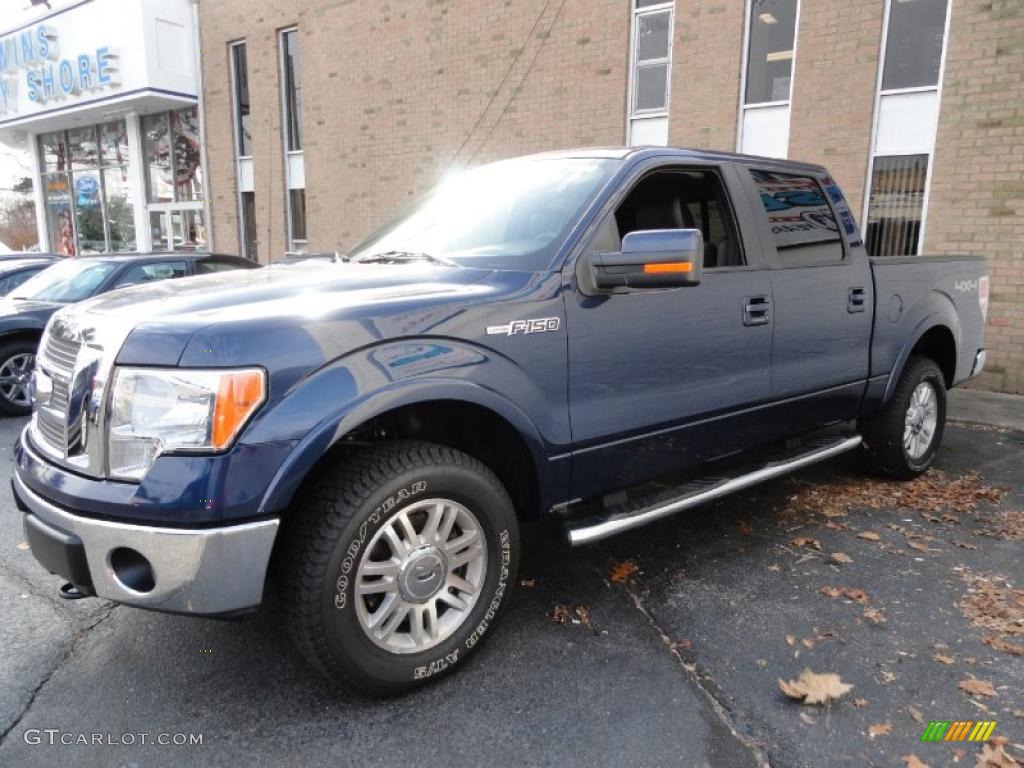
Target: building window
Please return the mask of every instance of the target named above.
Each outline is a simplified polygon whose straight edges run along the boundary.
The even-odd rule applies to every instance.
[[[286,156],[285,177],[287,189],[286,206],[289,251],[304,251],[307,245],[304,163],[302,151],[302,88],[298,31],[294,28],[280,32],[281,78],[283,120],[285,128],[284,140]]]
[[[66,256],[135,250],[136,244],[132,191],[128,169],[128,146],[126,123],[121,119],[96,126],[87,126],[39,136],[44,209],[51,252]]]
[[[882,47],[882,61],[875,107],[873,141],[865,200],[865,245],[871,256],[917,255],[921,250],[926,219],[930,171],[937,127],[939,96],[949,16],[949,0],[888,0]]]
[[[253,149],[247,63],[247,49],[245,41],[230,45],[230,52],[236,161],[236,182],[238,191],[239,233],[242,255],[254,261],[258,261],[255,210],[254,175],[252,154]]]
[[[796,35],[799,6],[798,0],[748,0],[746,60],[744,72],[738,146],[739,150],[751,154],[784,157],[788,154],[790,108],[796,44]]]
[[[653,2],[649,0],[634,0],[630,70],[630,88],[628,118],[628,142],[632,145],[650,144],[665,145],[668,139],[668,114],[671,71],[671,60],[674,2]]]
[[[197,106],[143,116],[141,122],[146,179],[146,197],[154,251],[185,250],[204,250],[207,246],[207,238],[203,218],[203,199],[205,187],[201,163],[201,141]]]

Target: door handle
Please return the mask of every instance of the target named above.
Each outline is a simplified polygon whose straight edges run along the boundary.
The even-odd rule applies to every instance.
[[[847,310],[850,313],[864,312],[866,304],[866,290],[862,287],[854,287],[849,289]]]
[[[754,326],[769,324],[771,300],[766,296],[754,296],[745,298],[743,304],[743,324],[746,326]]]

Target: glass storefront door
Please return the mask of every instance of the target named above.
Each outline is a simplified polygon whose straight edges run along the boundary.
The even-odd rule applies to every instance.
[[[147,181],[147,204],[154,251],[189,251],[204,250],[209,247],[203,209],[204,181],[201,162],[199,122],[197,106],[174,111],[143,116],[141,121]]]

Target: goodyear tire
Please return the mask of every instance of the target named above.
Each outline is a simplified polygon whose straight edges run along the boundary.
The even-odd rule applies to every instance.
[[[424,442],[387,442],[348,454],[338,467],[316,479],[286,520],[280,557],[283,608],[292,639],[301,654],[321,673],[372,694],[393,696],[449,673],[464,663],[490,629],[514,582],[519,550],[517,521],[510,497],[496,476],[475,458],[449,448]]]
[[[918,356],[910,359],[906,365],[891,400],[880,412],[860,420],[859,427],[864,439],[866,456],[870,467],[879,473],[899,479],[911,479],[925,472],[933,462],[944,432],[947,396],[944,377],[937,364],[931,359]]]

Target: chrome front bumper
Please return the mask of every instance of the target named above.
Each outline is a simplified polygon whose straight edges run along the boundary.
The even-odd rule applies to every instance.
[[[25,509],[28,538],[38,559],[43,560],[36,548],[51,550],[77,538],[76,548],[83,551],[91,589],[97,596],[138,607],[171,612],[210,615],[233,613],[260,605],[271,551],[279,525],[278,518],[210,529],[179,529],[110,522],[74,515],[32,492],[16,473],[13,480],[14,490]],[[150,579],[133,580],[129,574],[138,574],[138,563],[148,563]],[[126,562],[135,566],[134,570],[124,568]]]

